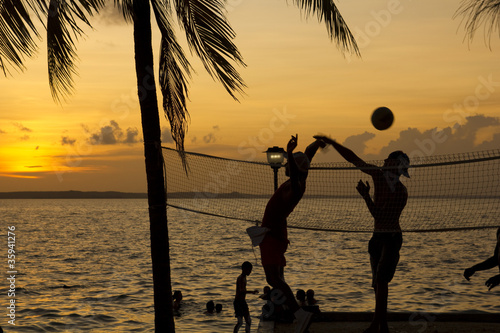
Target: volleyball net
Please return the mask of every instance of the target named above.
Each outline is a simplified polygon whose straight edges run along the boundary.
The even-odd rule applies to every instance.
[[[410,178],[401,177],[401,181],[408,189],[408,201],[399,219],[403,232],[416,232],[444,231],[500,227],[500,149],[468,153],[412,158],[409,170]],[[262,219],[267,202],[274,192],[274,172],[268,163],[230,159],[196,153],[184,152],[187,163],[187,172],[178,151],[163,146],[167,200],[168,206],[188,211],[258,224]],[[288,218],[288,227],[316,230],[348,232],[373,232],[373,219],[365,203],[355,188],[359,180],[370,182],[372,199],[374,190],[371,177],[349,163],[312,163],[307,180],[306,192],[298,205]],[[283,183],[287,178],[284,167],[277,169],[278,184]],[[382,166],[384,161],[368,161],[372,165]]]

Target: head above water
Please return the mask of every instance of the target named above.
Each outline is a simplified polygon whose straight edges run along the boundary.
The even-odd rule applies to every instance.
[[[384,160],[384,167],[392,166],[397,167],[397,171],[398,175],[402,175],[408,178],[410,178],[409,174],[408,173],[408,168],[410,164],[410,161],[408,156],[402,151],[398,150],[398,151],[391,152],[385,161]]]
[[[211,300],[206,303],[206,308],[207,312],[212,313],[214,311],[215,307],[215,303]]]
[[[300,290],[297,290],[296,294],[296,298],[301,301],[305,301],[306,297],[306,292],[302,289],[298,289]]]

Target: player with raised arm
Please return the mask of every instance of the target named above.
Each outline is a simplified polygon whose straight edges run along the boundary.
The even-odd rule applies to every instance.
[[[500,227],[496,231],[497,243],[494,252],[493,256],[480,263],[477,264],[469,268],[465,269],[464,273],[464,277],[469,281],[471,276],[478,271],[487,270],[496,267],[500,267]],[[500,284],[500,274],[494,276],[487,280],[485,284],[490,290],[496,286]]]
[[[409,178],[408,172],[409,160],[408,156],[401,151],[392,152],[384,162],[383,168],[367,163],[360,158],[351,150],[325,136],[315,136],[315,138],[333,146],[343,158],[357,167],[363,172],[371,176],[374,186],[374,192],[373,201],[369,194],[370,186],[368,182],[364,183],[360,180],[356,188],[364,200],[374,220],[374,231],[368,246],[372,271],[372,286],[375,291],[375,313],[374,318],[369,328],[364,332],[389,332],[387,318],[388,285],[394,275],[399,259],[399,254],[402,244],[402,234],[399,222],[400,216],[407,202],[408,195],[406,187],[400,181],[400,176],[403,175]]]
[[[289,243],[287,231],[287,218],[302,198],[306,188],[306,181],[311,160],[319,148],[326,146],[321,140],[317,140],[312,143],[306,148],[305,152],[294,152],[298,142],[298,135],[291,137],[287,145],[287,155],[286,174],[289,178],[278,188],[268,202],[264,214],[261,226],[269,229],[260,245],[261,258],[267,281],[275,290],[282,293],[284,303],[294,315],[297,321],[296,326],[296,332],[303,332],[308,326],[312,313],[307,312],[300,308],[296,301],[293,293],[289,286],[284,279],[284,268],[286,264],[285,253]]]

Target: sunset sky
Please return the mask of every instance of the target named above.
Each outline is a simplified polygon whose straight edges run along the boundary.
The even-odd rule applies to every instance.
[[[195,58],[191,61],[196,73],[191,80],[189,108],[191,118],[185,144],[186,150],[245,160],[265,160],[263,151],[272,145],[285,146],[291,134],[299,133],[299,149],[304,149],[315,133],[327,134],[348,146],[365,159],[377,159],[396,149],[403,149],[412,157],[500,148],[500,39],[497,31],[488,39],[481,28],[471,43],[466,38],[461,17],[453,18],[460,4],[459,0],[424,1],[386,0],[335,1],[359,44],[362,58],[342,54],[329,39],[324,25],[314,17],[307,18],[299,9],[283,0],[227,0],[228,18],[237,35],[235,41],[248,67],[238,68],[248,87],[236,103],[218,82],[214,82]],[[50,94],[47,77],[45,38],[39,42],[40,48],[36,58],[26,60],[26,70],[1,78],[0,137],[0,191],[81,190],[145,192],[146,188],[140,115],[136,90],[132,30],[112,8],[92,20],[94,30],[86,29],[86,37],[77,42],[79,59],[74,94],[61,104],[55,103]],[[378,106],[388,106],[395,114],[394,126],[385,131],[377,131],[370,123],[371,112]],[[168,123],[162,115],[163,144],[172,147]],[[331,150],[318,156],[316,161],[336,161],[339,157]],[[158,32],[153,43],[159,48]]]

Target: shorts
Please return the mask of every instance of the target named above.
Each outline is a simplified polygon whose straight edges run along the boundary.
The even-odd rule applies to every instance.
[[[244,300],[234,300],[233,304],[235,312],[235,317],[245,317],[249,316],[249,309],[246,301]]]
[[[403,242],[401,232],[395,233],[374,233],[369,242],[368,251],[370,255],[370,259],[372,274],[372,285],[374,289],[376,285],[379,282],[389,283],[393,278],[400,258],[399,252]]]
[[[286,260],[284,255],[287,249],[288,245],[288,241],[280,240],[268,234],[267,234],[263,241],[259,245],[261,253],[262,266],[273,265],[282,267],[286,266]]]

